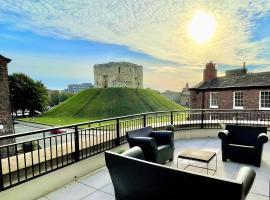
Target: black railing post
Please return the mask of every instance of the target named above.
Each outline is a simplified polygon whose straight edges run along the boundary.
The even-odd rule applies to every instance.
[[[2,168],[2,157],[0,152],[0,191],[3,191],[4,185],[3,173]]]
[[[143,117],[143,127],[146,127],[146,114],[144,114]]]
[[[173,117],[173,111],[171,111],[171,124],[172,126],[174,122]]]
[[[120,125],[119,118],[117,118],[116,121],[116,132],[117,136],[115,144],[117,145],[115,146],[120,146]]]
[[[203,130],[204,126],[204,110],[202,110],[201,113],[201,127]]]
[[[75,131],[74,135],[75,139],[74,138],[75,142],[75,151],[74,156],[75,162],[78,162],[80,160],[80,156],[79,143],[79,137],[78,126],[75,126]]]
[[[238,125],[238,110],[236,113],[236,125]]]

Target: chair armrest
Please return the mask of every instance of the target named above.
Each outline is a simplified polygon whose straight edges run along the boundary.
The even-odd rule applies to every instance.
[[[222,140],[228,141],[227,140],[227,138],[229,134],[229,131],[227,130],[222,130],[224,131],[220,131],[218,134],[218,137]]]
[[[159,145],[169,144],[174,147],[174,132],[172,131],[167,131],[163,130],[165,131],[152,131],[150,135],[150,136],[154,138],[158,146]]]
[[[145,158],[143,152],[141,148],[137,146],[133,147],[130,149],[122,153],[122,155],[135,158],[143,160],[145,160]]]
[[[145,159],[146,160],[151,162],[155,162],[157,161],[158,153],[157,145],[155,139],[151,137],[133,137],[135,138],[130,138],[129,141],[130,147],[138,146],[142,149]]]
[[[259,144],[263,144],[267,142],[268,140],[267,134],[265,133],[261,133],[258,135],[257,142]]]
[[[246,197],[249,192],[253,184],[256,174],[254,170],[252,168],[248,167],[242,167],[237,174],[236,179],[236,180],[241,182],[243,184],[242,187],[242,192],[243,192]]]

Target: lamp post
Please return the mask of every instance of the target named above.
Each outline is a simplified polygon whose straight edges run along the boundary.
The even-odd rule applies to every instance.
[[[13,104],[13,97],[12,92],[13,90],[10,86],[10,99],[11,111],[12,125],[12,132],[15,133],[14,118],[14,110],[13,107],[14,109]],[[9,82],[10,84],[11,86],[11,82]]]
[[[61,91],[62,90],[59,90],[58,101],[59,99],[58,106],[60,103]]]

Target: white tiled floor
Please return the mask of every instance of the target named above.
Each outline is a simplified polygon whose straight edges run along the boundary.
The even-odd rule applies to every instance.
[[[88,176],[84,177],[65,186],[39,199],[42,200],[75,200],[79,199],[88,200],[111,200],[115,199],[113,186],[107,169],[104,167],[97,172]],[[175,157],[184,150],[188,148],[192,148],[207,149],[217,152],[218,163],[217,170],[215,176],[230,178],[234,178],[240,167],[245,165],[241,164],[228,161],[229,162],[222,162],[221,157],[220,140],[211,138],[203,138],[201,139],[184,139],[175,141]],[[256,171],[256,178],[249,194],[247,200],[269,200],[270,161],[270,142],[264,145],[262,164],[260,168],[248,165]],[[186,169],[202,173],[206,173],[206,171],[202,169],[193,167],[190,167]],[[167,163],[168,166],[176,167],[177,158],[175,158],[173,162]],[[182,168],[186,165],[183,161],[178,168]],[[210,167],[214,167],[215,163],[214,160],[210,163]]]

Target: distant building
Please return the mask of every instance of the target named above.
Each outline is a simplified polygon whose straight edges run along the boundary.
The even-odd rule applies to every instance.
[[[116,87],[137,88],[143,88],[143,66],[127,62],[111,62],[104,64],[100,64],[94,65],[94,82],[95,88],[105,88]]]
[[[182,90],[180,98],[180,105],[187,107],[191,106],[190,105],[190,95],[189,86],[187,82],[186,85]]]
[[[48,94],[56,93],[60,93],[61,90],[49,89],[48,90]]]
[[[167,90],[164,92],[160,94],[166,97],[172,101],[173,101],[179,104],[180,103],[180,99],[181,93],[179,92],[168,90]]]
[[[243,68],[239,69],[232,70],[226,71],[224,77],[217,77],[217,71],[214,63],[211,62],[206,64],[203,75],[203,81],[197,84],[197,85],[190,89],[191,95],[190,99],[191,109],[230,109],[243,110],[247,109],[266,110],[270,110],[270,72],[248,73],[244,62]]]
[[[93,87],[92,83],[82,83],[80,84],[69,84],[67,89],[64,90],[64,92],[72,93],[74,94],[78,93],[83,90],[86,89],[92,88]]]

